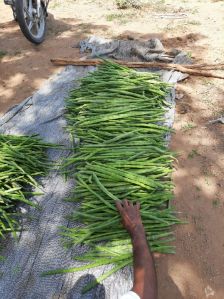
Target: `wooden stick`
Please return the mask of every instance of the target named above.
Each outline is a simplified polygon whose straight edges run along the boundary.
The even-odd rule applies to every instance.
[[[140,62],[122,61],[116,60],[116,62],[124,66],[130,67],[133,68],[157,68],[173,70],[179,71],[185,73],[196,76],[211,77],[215,78],[224,79],[224,76],[218,75],[213,74],[209,72],[203,70],[203,66],[207,66],[208,67],[209,66],[204,64],[202,65],[198,65],[199,68],[202,67],[202,70],[196,70],[195,67],[197,65],[185,65],[164,63],[154,62]],[[98,59],[92,59],[84,60],[65,58],[58,58],[56,59],[51,59],[51,61],[54,65],[61,66],[69,65],[82,66],[96,66],[100,64],[102,64],[102,60]],[[215,68],[216,68],[216,65],[211,66]]]
[[[100,59],[93,59],[81,60],[65,58],[57,58],[55,59],[51,59],[51,62],[56,65],[69,65],[67,64],[85,66],[91,65],[94,66],[102,63]],[[181,65],[177,64],[171,64],[155,62],[131,62],[115,60],[119,63],[124,65],[133,64],[137,64],[141,65],[139,67],[141,67],[143,64],[150,67],[159,67],[163,66],[163,68],[166,68],[166,66],[171,67],[177,67]],[[212,64],[208,64],[202,63],[204,64],[182,64],[181,66],[183,67],[192,69],[197,68],[207,69],[211,70],[216,69],[224,69],[224,63]],[[138,66],[134,66],[137,67],[138,67]]]
[[[224,63],[213,64],[209,64],[203,63],[205,64],[197,64],[183,65],[183,66],[188,68],[193,69],[197,68],[205,70],[224,70]]]

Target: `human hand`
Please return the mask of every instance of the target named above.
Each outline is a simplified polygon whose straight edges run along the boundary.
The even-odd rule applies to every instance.
[[[141,218],[140,211],[140,204],[138,203],[137,202],[134,206],[130,201],[126,200],[122,200],[124,201],[116,201],[116,206],[122,218],[122,223],[124,227],[129,233],[132,237],[135,232],[143,232],[144,234],[144,229]]]

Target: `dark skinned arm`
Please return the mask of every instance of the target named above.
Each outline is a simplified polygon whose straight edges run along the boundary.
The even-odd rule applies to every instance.
[[[146,237],[140,214],[140,205],[138,202],[135,206],[127,200],[121,201],[123,202],[117,201],[116,206],[121,216],[123,225],[128,232],[131,238],[133,247],[134,279],[133,287],[132,291],[139,295],[141,299],[157,299],[157,280],[154,262]]]

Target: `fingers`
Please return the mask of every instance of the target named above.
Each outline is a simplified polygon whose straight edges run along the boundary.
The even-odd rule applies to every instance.
[[[117,210],[121,213],[123,209],[122,202],[117,200],[115,203],[116,205]]]
[[[130,204],[128,200],[126,199],[124,200],[123,201],[123,206],[126,208],[128,208]]]
[[[140,210],[140,203],[138,201],[135,206],[138,211]]]
[[[139,211],[140,209],[140,203],[138,202],[135,204],[134,204],[130,201],[126,199],[122,201],[118,201],[118,200],[114,203],[116,204],[116,208],[117,208],[119,212],[122,212],[124,208],[135,207],[135,209]]]
[[[133,208],[134,206],[132,202],[130,201],[128,201],[129,205],[129,206]]]
[[[133,208],[133,207],[137,209],[135,210],[140,210],[140,203],[138,202],[135,204],[134,204],[130,201],[126,199],[124,201],[123,199],[123,203],[122,201],[124,207],[129,207]]]

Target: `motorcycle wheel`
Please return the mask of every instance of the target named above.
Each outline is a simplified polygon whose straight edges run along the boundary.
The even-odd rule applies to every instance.
[[[12,9],[14,19],[17,23],[17,19],[15,7],[13,4],[11,7]]]
[[[17,0],[15,1],[15,5],[16,17],[18,22],[21,30],[26,38],[31,42],[35,44],[39,44],[42,43],[45,37],[46,29],[46,13],[45,8],[43,4],[41,5],[39,15],[40,13],[40,17],[37,16],[36,1],[32,0]]]

